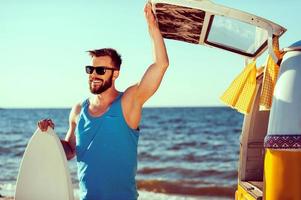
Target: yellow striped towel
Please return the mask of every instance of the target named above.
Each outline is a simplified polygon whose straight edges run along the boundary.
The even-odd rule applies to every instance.
[[[254,99],[256,87],[256,75],[257,71],[256,66],[256,61],[253,61],[247,65],[244,69],[235,79],[221,97],[220,99],[226,104],[237,110],[242,113],[245,114],[249,113]]]

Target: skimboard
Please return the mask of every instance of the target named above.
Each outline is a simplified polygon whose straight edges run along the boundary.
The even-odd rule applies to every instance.
[[[48,128],[47,132],[43,132],[38,128],[31,138],[26,148],[22,159],[16,184],[15,199],[18,200],[73,200],[74,198],[72,184],[64,150],[58,137],[52,128]]]

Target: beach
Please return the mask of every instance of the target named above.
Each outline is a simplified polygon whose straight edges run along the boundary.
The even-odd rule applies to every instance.
[[[0,200],[11,200],[15,198],[12,197],[0,197]]]

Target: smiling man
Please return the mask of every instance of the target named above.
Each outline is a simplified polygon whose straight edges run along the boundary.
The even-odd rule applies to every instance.
[[[72,159],[75,155],[77,158],[79,182],[81,193],[81,199],[90,200],[135,200],[138,196],[135,178],[137,167],[137,148],[139,136],[139,125],[143,104],[155,93],[159,86],[169,63],[165,45],[157,23],[151,9],[151,5],[147,4],[144,11],[154,49],[154,63],[149,66],[140,82],[127,88],[124,92],[117,91],[115,87],[115,81],[119,75],[119,71],[122,61],[120,56],[114,49],[108,48],[89,51],[92,61],[90,66],[86,66],[86,71],[88,76],[90,91],[95,95],[74,106],[70,112],[69,121],[69,128],[65,140],[61,140],[66,154],[67,158]],[[52,120],[42,120],[37,123],[42,132],[47,130],[48,126],[54,127]]]

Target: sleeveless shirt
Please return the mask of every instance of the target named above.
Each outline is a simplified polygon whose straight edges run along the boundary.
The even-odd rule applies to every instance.
[[[137,148],[139,136],[139,132],[129,127],[126,122],[122,110],[121,101],[122,93],[120,93],[116,99],[112,103],[108,110],[104,114],[99,117],[94,117],[90,115],[88,110],[89,106],[89,101],[88,99],[82,103],[82,107],[76,129],[76,146],[77,162],[79,182],[82,200],[136,200],[138,196],[135,179],[137,168]]]

